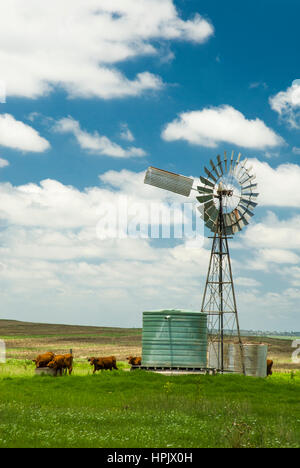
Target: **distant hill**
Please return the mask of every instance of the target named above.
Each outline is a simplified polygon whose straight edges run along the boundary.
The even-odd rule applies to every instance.
[[[118,327],[108,327],[88,326],[74,325],[54,324],[50,324],[30,322],[25,322],[21,321],[0,319],[0,336],[35,335],[63,335],[82,334],[112,332],[121,332],[123,329]],[[140,329],[132,328],[124,329],[128,331],[132,330],[137,332]]]

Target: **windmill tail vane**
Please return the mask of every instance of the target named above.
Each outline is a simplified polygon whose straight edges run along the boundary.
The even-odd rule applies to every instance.
[[[202,302],[201,312],[208,314],[208,327],[209,349],[213,355],[219,371],[224,372],[229,365],[225,361],[224,344],[231,340],[237,340],[240,349],[242,366],[245,373],[245,367],[233,279],[228,241],[233,235],[239,232],[247,225],[254,214],[253,210],[257,205],[258,192],[252,167],[248,165],[247,158],[241,161],[241,152],[235,157],[233,150],[230,156],[225,152],[222,159],[219,154],[216,161],[210,160],[210,168],[204,167],[205,176],[200,175],[200,183],[197,187],[198,194],[196,198],[199,203],[198,209],[206,227],[213,233],[211,253]],[[153,167],[149,167],[146,173],[144,183],[188,197],[193,189],[194,179]]]

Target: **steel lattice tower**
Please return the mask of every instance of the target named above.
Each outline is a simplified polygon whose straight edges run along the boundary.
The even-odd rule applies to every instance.
[[[237,338],[240,347],[242,367],[244,371],[244,361],[236,301],[232,272],[228,240],[223,220],[223,197],[228,195],[225,190],[218,190],[219,206],[219,214],[216,232],[213,237],[209,266],[203,297],[201,311],[208,315],[208,342],[213,347],[215,355],[217,356],[218,370],[224,372],[224,342],[225,336],[229,339]]]

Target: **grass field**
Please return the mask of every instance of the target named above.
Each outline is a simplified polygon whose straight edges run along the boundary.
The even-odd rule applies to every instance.
[[[136,329],[101,328],[32,324],[18,322],[0,321],[1,337],[5,337],[8,353],[7,364],[0,364],[0,447],[104,447],[111,448],[174,447],[178,448],[203,447],[300,447],[300,372],[291,362],[291,342],[274,338],[252,338],[251,341],[269,342],[269,354],[275,361],[276,372],[266,380],[236,375],[211,376],[197,375],[166,376],[138,370],[130,373],[125,358],[130,353],[141,354],[141,331]],[[52,350],[58,353],[71,348],[75,356],[74,375],[55,378],[47,376],[35,376],[32,359],[39,351]],[[116,354],[119,371],[106,371],[92,376],[92,370],[85,358],[91,355]]]
[[[45,376],[33,376],[33,365],[27,361],[13,361],[1,366],[0,383],[0,447],[106,447],[110,448],[151,447],[300,447],[300,373],[275,375],[267,379],[260,379],[235,375],[213,376],[196,375],[174,376],[170,377],[143,371],[126,372],[122,370],[91,375],[87,363],[75,363],[74,376],[57,378]]]

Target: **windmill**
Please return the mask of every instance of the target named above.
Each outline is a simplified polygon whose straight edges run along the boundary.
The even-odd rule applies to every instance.
[[[146,173],[144,183],[188,197],[193,189],[199,194],[196,198],[200,203],[198,209],[206,227],[213,233],[210,259],[202,303],[201,312],[208,314],[208,342],[216,357],[216,367],[220,372],[224,372],[225,368],[224,344],[226,340],[237,339],[239,345],[242,368],[245,373],[244,358],[232,272],[228,240],[245,227],[253,215],[253,211],[257,204],[255,200],[259,194],[255,191],[258,185],[254,182],[255,176],[252,171],[252,166],[247,167],[247,158],[241,161],[241,153],[236,157],[233,151],[229,157],[225,151],[223,159],[218,154],[216,163],[210,160],[210,169],[204,168],[206,177],[200,176],[201,184],[193,188],[194,179],[152,167],[149,167]]]

